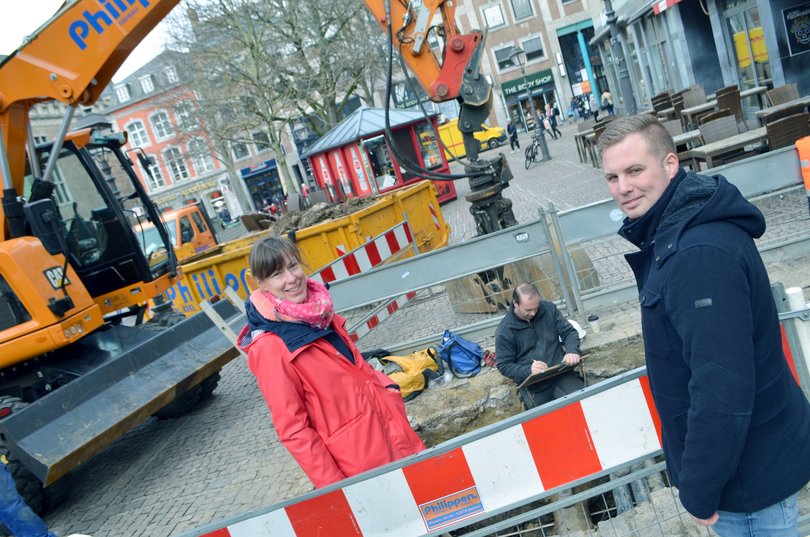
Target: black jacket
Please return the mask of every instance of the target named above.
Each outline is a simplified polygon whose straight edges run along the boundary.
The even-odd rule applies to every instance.
[[[517,385],[521,383],[531,374],[531,365],[534,360],[540,360],[551,366],[561,363],[563,356],[567,353],[581,354],[579,337],[577,332],[553,303],[541,300],[537,314],[529,322],[517,317],[512,306],[501,322],[496,332],[496,345],[497,367],[502,374],[514,380]]]
[[[625,256],[637,279],[648,376],[663,430],[663,446],[671,481],[680,489],[680,498],[687,511],[699,518],[706,519],[717,511],[754,512],[784,499],[803,487],[810,478],[810,406],[789,370],[783,351],[778,317],[766,270],[753,240],[765,232],[763,214],[721,176],[709,177],[680,171],[658,200],[642,218],[626,220],[618,233],[641,249]]]

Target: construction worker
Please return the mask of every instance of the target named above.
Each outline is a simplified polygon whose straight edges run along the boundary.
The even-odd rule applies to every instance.
[[[532,374],[540,373],[553,366],[563,363],[573,366],[579,363],[581,358],[579,335],[576,330],[565,318],[552,302],[541,300],[539,291],[533,284],[524,283],[517,286],[513,292],[512,304],[496,330],[496,350],[498,370],[505,376],[510,378],[520,385]],[[519,390],[519,395],[527,410],[584,388],[583,379],[574,371],[569,371]]]
[[[810,479],[810,405],[792,375],[783,352],[778,315],[771,292],[769,278],[754,241],[765,232],[764,215],[721,176],[706,176],[681,169],[672,137],[656,118],[646,114],[613,120],[597,141],[609,190],[626,216],[619,234],[640,249],[625,256],[637,279],[647,368],[651,389],[663,429],[663,447],[670,479],[679,490],[680,501],[700,526],[710,526],[721,536],[797,536],[797,494]]]

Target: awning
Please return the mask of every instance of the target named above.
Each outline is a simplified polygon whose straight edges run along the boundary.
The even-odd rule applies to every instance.
[[[656,2],[653,6],[654,15],[658,15],[662,12],[680,2],[682,0],[661,0]]]

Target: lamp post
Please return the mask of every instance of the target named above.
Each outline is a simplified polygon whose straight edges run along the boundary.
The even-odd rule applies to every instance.
[[[536,111],[531,91],[529,87],[523,62],[520,61],[520,54],[525,54],[525,51],[521,48],[514,46],[509,58],[516,58],[519,66],[529,102],[532,118],[535,122],[535,130],[539,135],[539,143],[542,156],[540,161],[547,161],[551,159],[545,138],[544,131],[541,124],[541,120]]]
[[[617,17],[612,7],[611,0],[604,0],[606,23],[609,29],[610,41],[618,79],[625,112],[626,115],[636,115],[637,109],[624,51],[621,40],[621,34],[617,25]]]

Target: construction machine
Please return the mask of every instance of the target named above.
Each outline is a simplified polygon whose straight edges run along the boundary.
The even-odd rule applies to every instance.
[[[459,101],[460,111],[457,126],[461,133],[467,159],[463,175],[439,176],[425,169],[413,169],[413,173],[435,180],[469,179],[470,193],[466,194],[479,236],[517,225],[511,201],[502,195],[513,176],[503,152],[486,160],[479,158],[480,144],[474,135],[481,130],[492,108],[492,88],[488,77],[481,73],[481,62],[485,49],[486,33],[478,30],[461,33],[455,22],[456,1],[450,0],[422,0],[416,1],[362,0],[388,38],[388,86],[386,110],[390,103],[391,69],[394,47],[432,102]],[[461,313],[493,312],[509,307],[513,286],[523,281],[546,282],[552,268],[550,259],[542,259],[537,263],[531,260],[501,267],[448,283],[447,288],[454,311]],[[575,253],[573,261],[577,267],[580,280],[577,284],[584,289],[598,286],[598,278],[588,257],[579,248]],[[416,168],[405,155],[400,155],[391,137],[387,136],[389,146],[404,166]],[[545,297],[561,296],[560,289],[543,289]]]
[[[75,0],[66,3],[17,50],[0,62],[0,173],[3,190],[0,212],[0,418],[0,457],[9,466],[25,499],[38,511],[43,507],[43,486],[49,486],[153,414],[176,415],[192,407],[216,388],[219,368],[237,354],[206,318],[182,320],[162,297],[179,276],[171,240],[163,224],[155,226],[162,256],[144,252],[134,222],[159,223],[161,218],[121,149],[127,136],[91,128],[69,132],[75,108],[92,106],[127,56],[178,0]],[[32,107],[51,100],[64,104],[66,111],[54,141],[36,144],[29,118]],[[145,306],[151,298],[157,303],[152,321],[141,325]]]

